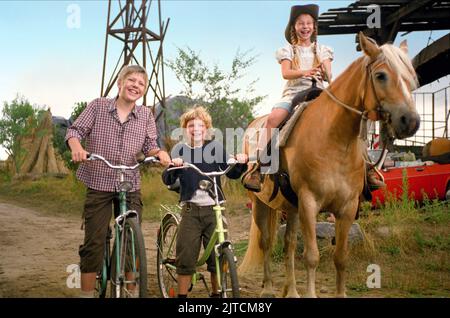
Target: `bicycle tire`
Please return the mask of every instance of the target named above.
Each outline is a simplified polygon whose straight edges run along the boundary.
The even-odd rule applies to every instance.
[[[95,292],[95,296],[99,298],[104,298],[106,297],[107,283],[108,278],[107,276],[108,272],[106,260],[104,257],[101,271],[97,273],[96,279]]]
[[[164,298],[171,298],[176,297],[177,283],[177,276],[175,267],[176,247],[176,241],[179,223],[175,216],[171,215],[164,218],[161,226],[158,232],[157,245],[157,272],[158,284],[161,295]]]
[[[107,292],[108,280],[110,279],[109,275],[110,263],[109,265],[110,257],[110,241],[112,237],[112,232],[111,227],[108,227],[108,230],[105,245],[103,258],[102,267],[100,271],[96,274],[95,296],[98,298],[105,298]]]
[[[230,298],[230,296],[233,298],[240,298],[240,291],[236,266],[236,263],[234,255],[231,249],[227,246],[222,248],[222,252],[219,258],[220,274],[221,286],[221,290],[219,291],[221,298]]]
[[[121,235],[123,235],[123,244],[121,247],[121,254],[120,267],[122,272],[121,277],[120,286],[116,286],[116,269],[117,263],[115,249],[116,251],[116,241],[114,245],[111,264],[111,296],[115,298],[143,298],[147,297],[147,264],[144,240],[140,225],[135,218],[127,218],[124,222]],[[127,285],[126,281],[131,282],[132,280],[134,286],[131,290],[127,289]],[[133,246],[134,248],[134,256],[133,253]]]

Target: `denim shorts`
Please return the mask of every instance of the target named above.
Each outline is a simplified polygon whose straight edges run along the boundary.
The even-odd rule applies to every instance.
[[[290,114],[292,111],[291,106],[293,98],[294,98],[295,94],[294,95],[290,94],[292,95],[287,95],[281,98],[272,108],[272,110],[277,108],[280,109],[284,109],[288,111]]]

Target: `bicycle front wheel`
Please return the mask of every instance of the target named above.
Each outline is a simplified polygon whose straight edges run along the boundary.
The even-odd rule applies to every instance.
[[[219,258],[220,274],[221,287],[220,294],[221,298],[229,298],[231,297],[236,298],[240,298],[240,293],[236,263],[234,255],[232,251],[229,247],[224,247],[221,254]]]
[[[176,242],[179,223],[175,216],[171,215],[169,217],[165,217],[158,232],[157,245],[157,273],[159,289],[162,297],[167,298],[171,298],[176,297],[177,284],[175,260],[176,254]]]
[[[105,244],[102,267],[101,270],[97,273],[96,277],[96,281],[94,293],[95,297],[102,298],[106,298],[107,287],[109,278],[110,260],[110,242],[112,235],[111,227],[108,227],[108,230]]]
[[[106,259],[104,258],[102,267],[101,271],[97,273],[96,277],[96,281],[94,293],[95,297],[101,298],[105,298],[106,294],[108,277],[107,276],[107,268]]]
[[[127,218],[124,222],[121,237],[122,246],[120,247],[119,260],[117,260],[116,251],[117,246],[114,244],[112,261],[111,266],[111,291],[112,297],[119,298],[143,298],[147,296],[147,264],[144,240],[141,229],[136,219],[132,218]],[[119,271],[117,271],[117,265],[119,265]]]

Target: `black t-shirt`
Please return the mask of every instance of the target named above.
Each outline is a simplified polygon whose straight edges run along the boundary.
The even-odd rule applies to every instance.
[[[200,147],[193,148],[184,143],[179,143],[171,150],[171,158],[182,158],[184,162],[192,163],[204,172],[209,172],[223,170],[227,169],[227,160],[229,156],[225,151],[221,143],[213,140],[204,144]],[[179,178],[181,190],[180,195],[180,201],[189,201],[193,196],[196,190],[199,189],[199,180],[207,180],[207,177],[201,175],[193,169],[185,168],[187,169],[179,169],[168,172],[166,168],[162,174],[163,182],[167,185],[173,185],[178,177]],[[247,164],[237,164],[225,175],[232,179],[238,179],[247,169]],[[224,200],[221,191],[219,191],[219,201]],[[221,189],[220,177],[217,184]]]

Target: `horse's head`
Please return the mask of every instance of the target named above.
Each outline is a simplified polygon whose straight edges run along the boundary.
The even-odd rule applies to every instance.
[[[367,84],[364,99],[365,106],[369,113],[381,114],[380,116],[385,118],[392,129],[395,137],[401,139],[412,136],[418,129],[420,125],[420,118],[415,107],[411,92],[417,88],[417,78],[413,67],[407,55],[407,45],[405,40],[398,48],[390,44],[386,44],[380,47],[372,40],[366,37],[360,31],[359,38],[360,44],[366,56],[365,60],[368,73],[368,81],[372,82]]]

